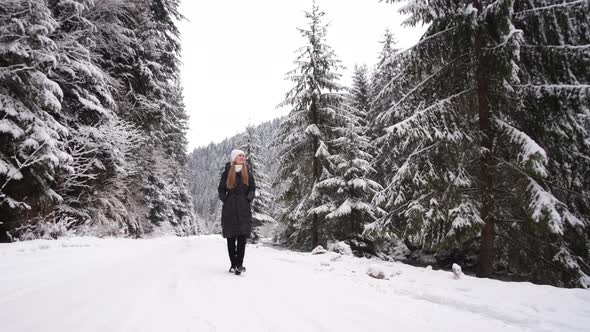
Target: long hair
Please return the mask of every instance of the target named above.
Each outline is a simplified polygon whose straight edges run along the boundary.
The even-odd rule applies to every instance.
[[[232,161],[229,169],[227,178],[226,185],[229,190],[234,189],[236,186],[236,176],[235,165]],[[242,183],[246,185],[247,186],[249,185],[249,181],[248,170],[246,162],[245,161],[242,167],[241,174]]]

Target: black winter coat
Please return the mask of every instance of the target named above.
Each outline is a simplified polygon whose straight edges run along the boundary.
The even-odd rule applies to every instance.
[[[254,178],[249,172],[249,185],[242,184],[241,172],[236,172],[236,187],[228,191],[226,183],[229,170],[231,164],[227,163],[225,167],[225,171],[222,173],[218,188],[219,199],[223,202],[222,213],[222,234],[224,238],[242,235],[249,237],[252,226],[252,218],[251,203],[255,196],[255,190],[256,188]]]

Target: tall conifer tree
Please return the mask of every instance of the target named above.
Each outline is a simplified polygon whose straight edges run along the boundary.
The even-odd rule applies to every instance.
[[[542,227],[559,238],[565,228],[584,228],[585,222],[545,185],[544,181],[555,182],[556,174],[550,173],[549,136],[534,136],[526,117],[538,118],[521,98],[530,85],[522,81],[531,68],[521,61],[521,49],[529,35],[515,26],[521,13],[514,11],[525,2],[507,0],[487,1],[472,0],[449,3],[410,1],[401,11],[411,15],[406,24],[428,23],[430,27],[418,44],[400,56],[404,65],[401,75],[395,84],[402,97],[392,99],[392,106],[381,118],[385,121],[392,120],[388,133],[380,139],[397,163],[397,168],[388,179],[387,187],[377,199],[390,213],[369,229],[398,230],[423,246],[437,248],[460,245],[461,241],[480,234],[480,244],[477,274],[483,277],[491,276],[497,263],[496,244],[498,237],[510,239],[512,244],[518,241],[501,229],[503,225],[520,225],[516,228]],[[545,282],[590,286],[588,277],[566,246],[561,246],[559,252],[530,253],[509,259],[526,259],[550,262],[557,278],[546,278]],[[551,97],[565,102],[555,104],[564,108],[567,94],[555,93],[556,89],[550,91]],[[574,113],[581,111],[579,102],[568,103]],[[573,1],[558,7],[577,7],[582,3]],[[577,85],[578,92],[585,89]],[[554,69],[559,73],[564,67]],[[583,148],[577,143],[576,149]]]
[[[295,84],[294,88],[288,92],[282,106],[292,106],[291,112],[282,123],[278,139],[286,147],[280,154],[280,163],[278,175],[279,181],[286,183],[286,187],[280,198],[286,208],[279,220],[285,225],[284,240],[290,245],[308,248],[327,241],[322,232],[323,226],[322,219],[329,211],[324,208],[323,204],[326,199],[317,187],[318,183],[333,176],[335,165],[330,161],[331,153],[328,142],[333,138],[332,128],[338,122],[342,123],[341,115],[336,109],[342,100],[341,87],[338,82],[340,75],[337,71],[342,68],[333,50],[326,42],[327,27],[322,21],[325,14],[314,2],[311,12],[306,12],[305,16],[309,21],[308,29],[298,29],[306,41],[306,45],[299,49],[296,61],[297,68],[287,74],[287,78]]]

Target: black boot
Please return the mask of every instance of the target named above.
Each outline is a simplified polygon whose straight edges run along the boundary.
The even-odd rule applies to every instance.
[[[228,272],[231,273],[235,273],[236,268],[237,264],[237,259],[236,254],[237,256],[236,249],[236,237],[228,237],[227,240],[227,245],[231,266]]]

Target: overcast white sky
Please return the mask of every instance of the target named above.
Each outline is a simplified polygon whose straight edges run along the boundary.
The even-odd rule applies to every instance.
[[[182,77],[186,108],[190,117],[188,134],[189,152],[196,147],[219,141],[243,131],[248,124],[257,124],[287,114],[290,109],[276,109],[276,105],[282,101],[286,92],[292,87],[292,83],[284,79],[286,72],[294,68],[295,50],[304,45],[305,41],[296,28],[307,26],[303,11],[311,9],[312,0],[226,0],[220,1],[182,0],[180,11],[189,19],[179,25],[182,35]],[[350,83],[350,72],[355,63],[373,66],[381,46],[380,41],[387,27],[395,33],[400,48],[406,48],[416,43],[425,28],[402,28],[400,25],[404,18],[397,13],[399,6],[380,2],[376,0],[319,0],[318,5],[326,12],[325,21],[329,23],[327,41],[348,69],[343,72],[343,84]]]

